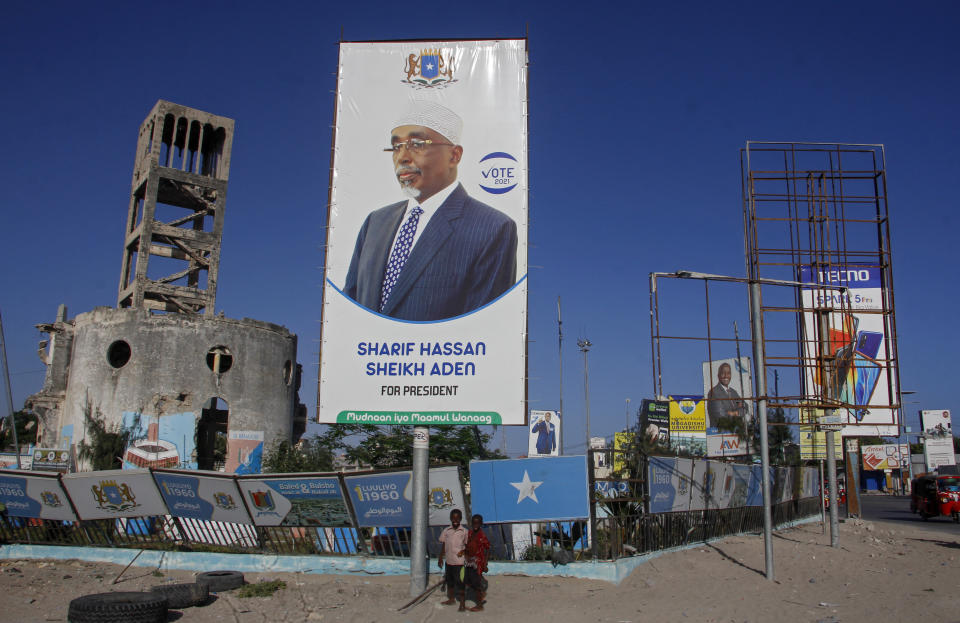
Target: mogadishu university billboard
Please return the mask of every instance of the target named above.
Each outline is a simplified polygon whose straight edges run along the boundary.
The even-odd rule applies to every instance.
[[[463,41],[343,42],[340,46],[323,302],[318,421],[329,423],[416,424],[525,424],[525,349],[527,290],[527,84],[526,39],[515,40]]]
[[[830,377],[822,380],[816,365],[807,366],[805,372],[806,393],[815,400],[818,395],[834,396],[848,406],[835,411],[840,417],[843,436],[895,436],[899,433],[896,410],[891,408],[897,401],[897,371],[891,317],[883,312],[891,307],[883,304],[886,293],[882,287],[882,269],[878,266],[859,265],[819,270],[801,267],[801,282],[848,287],[843,293],[837,289],[807,286],[802,289],[804,345],[806,362],[816,362],[819,358],[815,308],[831,307],[827,340],[832,363]]]

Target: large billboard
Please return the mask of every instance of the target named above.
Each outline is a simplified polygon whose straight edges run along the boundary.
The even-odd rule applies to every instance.
[[[340,46],[332,170],[327,228],[318,412],[318,422],[423,425],[524,424],[526,420],[527,194],[527,115],[526,40],[446,41],[342,42]]]
[[[556,411],[545,411],[531,410],[529,423],[528,450],[528,456],[532,457],[541,456],[560,456],[562,430],[560,413]]]
[[[802,287],[804,352],[806,393],[811,400],[820,404],[825,397],[843,404],[835,413],[840,416],[843,436],[895,436],[899,433],[896,409],[891,408],[897,403],[897,375],[890,308],[884,301],[886,294],[882,286],[882,270],[880,266],[852,265],[819,270],[801,266],[801,282],[829,286],[846,286],[846,291],[814,285]],[[820,338],[817,315],[814,309],[832,309],[825,335]],[[827,342],[828,368],[822,379],[819,363],[821,356],[821,341]]]

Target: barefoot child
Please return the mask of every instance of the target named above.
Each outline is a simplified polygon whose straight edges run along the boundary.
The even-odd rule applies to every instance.
[[[461,525],[462,513],[459,509],[455,509],[450,512],[451,526],[446,527],[442,532],[439,538],[441,549],[438,560],[438,566],[442,569],[446,561],[445,581],[448,599],[442,602],[445,605],[451,605],[459,599],[460,605],[458,611],[465,611],[465,589],[461,575],[463,571],[464,557],[469,531]]]
[[[482,529],[483,523],[483,515],[476,514],[472,516],[471,528],[466,546],[465,571],[465,584],[474,589],[476,605],[469,609],[475,612],[482,611],[485,600],[485,592],[483,588],[483,581],[482,574],[487,571],[487,557],[491,546],[489,541]]]

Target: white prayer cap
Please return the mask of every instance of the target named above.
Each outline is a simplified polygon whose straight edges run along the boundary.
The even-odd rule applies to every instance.
[[[463,127],[463,121],[461,117],[447,107],[435,102],[424,100],[409,100],[406,111],[395,121],[394,128],[406,125],[415,125],[427,127],[441,134],[450,142],[455,145],[459,145]]]

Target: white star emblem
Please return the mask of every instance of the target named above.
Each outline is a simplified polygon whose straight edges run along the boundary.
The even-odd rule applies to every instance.
[[[434,67],[432,63],[427,63],[426,67],[428,70],[432,70],[433,68]]]
[[[518,504],[527,497],[531,499],[536,503],[540,503],[535,493],[536,488],[543,484],[543,481],[530,481],[527,470],[524,470],[523,478],[521,482],[510,482],[511,485],[519,491],[517,502]]]

